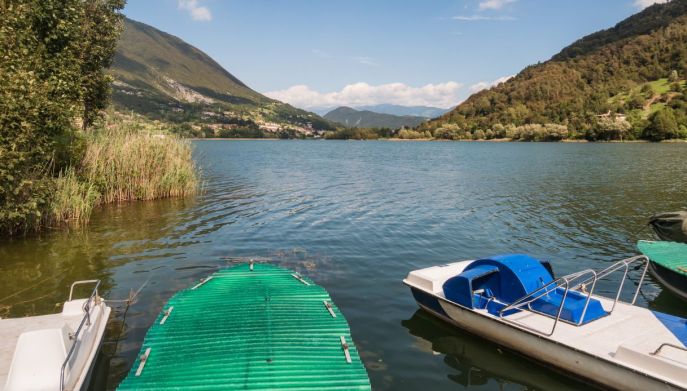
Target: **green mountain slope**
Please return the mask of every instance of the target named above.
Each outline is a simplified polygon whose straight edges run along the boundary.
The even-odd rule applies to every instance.
[[[436,120],[422,125],[419,129],[433,131],[436,137],[471,138],[510,137],[528,139],[584,138],[591,139],[637,138],[641,137],[655,139],[681,137],[687,134],[686,102],[683,90],[684,76],[687,72],[687,0],[674,0],[664,4],[654,5],[608,29],[587,36],[567,47],[546,62],[528,67],[512,79],[493,88],[473,95],[455,109]],[[662,116],[671,117],[667,122],[655,119],[656,114],[663,111]],[[665,134],[655,137],[657,131]]]
[[[331,129],[331,124],[316,115],[266,97],[251,89],[223,68],[205,53],[176,37],[139,22],[126,19],[111,71],[115,79],[113,86],[113,101],[117,109],[131,110],[155,119],[162,119],[174,122],[192,121],[247,124],[253,126],[257,124],[271,122],[296,127],[306,127],[310,124],[314,129]]]
[[[331,111],[323,117],[327,120],[341,124],[347,127],[372,128],[388,128],[395,129],[403,127],[413,127],[418,125],[427,120],[427,118],[414,116],[399,116],[395,115],[378,113],[366,110],[358,110],[348,107],[340,107]]]

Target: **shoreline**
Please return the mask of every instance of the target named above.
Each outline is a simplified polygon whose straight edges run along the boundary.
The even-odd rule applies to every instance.
[[[193,141],[320,141],[324,140],[329,141],[375,141],[398,142],[454,142],[477,143],[582,143],[599,144],[612,143],[619,144],[646,143],[650,144],[671,143],[679,144],[680,143],[687,143],[687,139],[673,139],[658,141],[642,140],[603,140],[591,141],[583,139],[566,139],[555,141],[523,141],[506,138],[484,140],[482,139],[478,140],[462,139],[458,140],[442,139],[431,139],[427,138],[413,139],[388,138],[368,139],[332,139],[318,138],[292,139],[270,138],[186,138],[186,140]]]

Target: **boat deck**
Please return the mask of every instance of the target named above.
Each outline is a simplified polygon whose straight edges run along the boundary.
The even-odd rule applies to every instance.
[[[19,336],[24,332],[31,331],[49,329],[57,329],[66,324],[70,330],[76,330],[84,314],[66,315],[62,313],[46,315],[18,318],[0,319],[0,352],[0,390],[5,387],[11,364]]]
[[[272,265],[255,264],[253,272],[248,265],[240,265],[217,272],[194,287],[179,292],[170,299],[147,333],[141,348],[141,352],[119,390],[162,389],[275,389],[280,388],[321,390],[348,389],[370,390],[369,379],[351,337],[347,322],[325,290],[306,278]]]

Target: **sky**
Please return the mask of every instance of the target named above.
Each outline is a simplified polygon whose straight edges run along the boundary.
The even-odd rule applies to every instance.
[[[298,0],[129,0],[124,12],[129,17],[179,37],[207,53],[231,73],[253,89],[269,96],[305,109],[328,107],[391,104],[448,108],[456,105],[471,94],[515,75],[525,66],[546,60],[566,46],[585,35],[609,27],[659,0]]]

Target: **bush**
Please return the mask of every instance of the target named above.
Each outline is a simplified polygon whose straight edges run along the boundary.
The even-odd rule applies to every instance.
[[[458,140],[466,138],[465,131],[461,130],[459,126],[455,124],[446,123],[442,126],[434,130],[433,137],[437,139]]]
[[[568,135],[568,130],[565,125],[553,124],[528,124],[520,126],[511,129],[506,133],[515,140],[528,141],[559,141],[566,138]]]
[[[407,129],[401,129],[399,132],[398,137],[401,139],[420,139],[425,138],[429,135],[427,135],[423,132],[416,131]]]
[[[62,186],[64,179],[59,173],[67,173],[67,167],[80,161],[81,144],[75,128],[75,119],[80,118],[85,127],[97,118],[98,110],[108,102],[109,80],[103,71],[113,56],[118,32],[115,27],[121,15],[118,11],[124,4],[118,0],[17,0],[8,2],[0,0],[0,53],[2,57],[0,61],[0,233],[14,234],[37,230],[50,214],[56,187]]]
[[[384,135],[388,134],[388,129],[375,129],[353,128],[347,128],[334,132],[330,132],[325,135],[325,139],[356,140],[374,140],[384,136]]]
[[[643,137],[653,141],[661,141],[667,139],[675,138],[679,136],[679,127],[672,109],[668,108],[663,109],[658,111],[649,118],[649,124],[645,130]]]
[[[633,126],[627,120],[609,117],[604,117],[597,120],[592,127],[586,134],[587,139],[592,141],[601,140],[621,140],[626,139]]]

